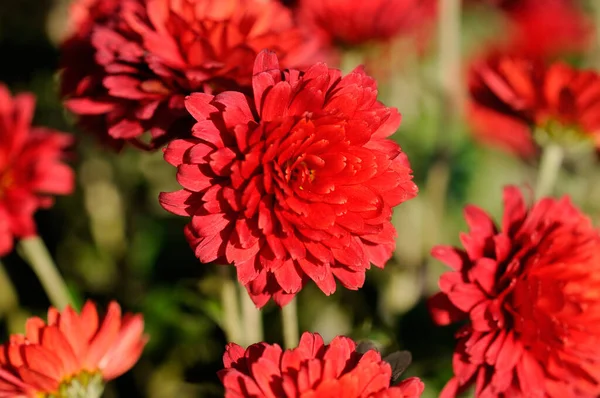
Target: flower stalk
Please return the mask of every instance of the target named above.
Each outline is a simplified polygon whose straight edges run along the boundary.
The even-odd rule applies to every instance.
[[[284,348],[289,349],[297,346],[299,342],[299,331],[297,309],[297,299],[293,298],[288,304],[283,307],[281,312],[282,318],[283,334]]]
[[[538,200],[544,197],[552,194],[562,163],[564,156],[564,150],[560,145],[551,142],[544,146],[540,162],[538,178],[535,190],[535,198]]]
[[[239,300],[236,286],[236,282],[230,275],[230,273],[226,266],[220,266],[221,276],[222,274],[221,300],[223,315],[223,323],[222,325],[228,342],[238,342],[242,340],[243,336],[243,332],[240,317]]]
[[[239,284],[240,289],[242,312],[243,336],[243,342],[245,347],[263,340],[263,329],[261,312],[256,306],[243,286]]]
[[[2,312],[9,311],[13,310],[18,307],[18,296],[15,288],[10,278],[10,277],[6,271],[5,266],[1,261],[0,264],[0,309]]]
[[[421,270],[422,282],[421,294],[426,297],[430,292],[426,291],[428,270],[431,260],[428,255],[430,249],[440,238],[439,225],[444,225],[448,191],[451,180],[452,145],[454,136],[459,128],[459,120],[463,110],[463,92],[461,68],[461,0],[439,0],[438,43],[439,113],[439,123],[436,133],[436,145],[434,151],[435,160],[427,172],[424,196],[430,211],[425,213],[423,223],[423,265]]]
[[[438,61],[444,109],[441,112],[458,115],[462,112],[462,97],[461,54],[461,0],[439,0],[439,26],[438,30],[439,46]]]
[[[74,304],[67,287],[54,262],[46,246],[41,238],[37,236],[33,236],[20,240],[18,247],[20,253],[23,259],[28,262],[32,269],[36,274],[52,304],[61,311],[68,305],[74,308]]]

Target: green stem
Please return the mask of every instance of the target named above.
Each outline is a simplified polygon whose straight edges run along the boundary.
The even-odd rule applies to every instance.
[[[340,63],[340,68],[344,75],[348,74],[360,65],[364,65],[365,57],[364,51],[360,48],[349,48],[344,51]]]
[[[223,312],[223,326],[225,333],[228,342],[233,342],[240,343],[243,337],[243,332],[241,325],[239,307],[239,299],[237,294],[236,281],[231,278],[228,266],[219,266],[222,276],[221,301]]]
[[[535,198],[539,200],[541,198],[552,194],[562,163],[564,156],[564,151],[562,147],[554,143],[548,143],[543,149],[543,150],[540,162],[538,178],[535,190]]]
[[[283,333],[284,347],[287,349],[296,348],[299,342],[299,331],[297,311],[297,302],[295,297],[285,306],[281,309],[282,319]]]
[[[424,188],[424,196],[427,209],[423,214],[423,255],[425,259],[421,268],[420,273],[421,293],[422,297],[427,297],[433,293],[430,290],[427,280],[431,263],[433,259],[429,254],[432,247],[439,243],[442,238],[443,226],[446,225],[445,219],[448,191],[450,182],[451,172],[449,160],[446,156],[442,156],[429,168]]]
[[[2,311],[2,313],[11,311],[18,307],[18,296],[15,288],[5,268],[4,264],[0,261],[0,308]]]
[[[263,341],[263,333],[262,318],[260,310],[256,308],[256,307],[245,288],[240,283],[240,291],[242,307],[242,316],[244,339],[244,345],[247,346]]]
[[[439,0],[439,22],[438,33],[439,45],[438,61],[444,108],[442,111],[458,116],[462,111],[463,91],[461,68],[461,0]]]
[[[424,212],[423,229],[423,257],[421,272],[421,295],[428,295],[428,276],[431,259],[429,255],[432,246],[439,242],[441,226],[445,225],[445,217],[449,187],[451,182],[451,167],[453,156],[453,143],[459,131],[460,119],[463,109],[463,90],[461,68],[461,0],[439,0],[438,47],[439,107],[439,117],[436,132],[434,154],[435,160],[427,172],[423,195],[428,210]]]
[[[28,262],[40,281],[47,295],[51,302],[57,309],[62,310],[68,305],[75,307],[71,298],[67,287],[44,243],[40,237],[35,236],[20,240],[18,246],[21,256]]]

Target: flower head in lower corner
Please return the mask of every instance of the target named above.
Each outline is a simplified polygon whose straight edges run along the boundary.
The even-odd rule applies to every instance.
[[[439,324],[466,322],[457,334],[458,341],[453,360],[454,376],[442,392],[441,398],[454,397],[474,385],[476,397],[539,397],[558,398],[597,397],[600,393],[600,328],[598,318],[600,311],[600,234],[588,218],[572,205],[568,197],[560,199],[543,198],[528,209],[516,187],[508,187],[504,193],[504,214],[501,225],[497,226],[486,213],[475,207],[467,207],[464,213],[471,232],[460,235],[464,250],[451,247],[435,247],[432,255],[454,269],[441,276],[439,284],[442,291],[431,299],[430,306],[435,321]]]
[[[281,70],[274,54],[266,51],[256,58],[254,79],[254,99],[237,92],[225,92],[215,96],[198,93],[187,98],[186,106],[197,122],[190,139],[173,141],[165,150],[165,160],[178,167],[177,179],[184,189],[159,196],[162,206],[175,214],[192,217],[186,229],[186,235],[198,258],[205,263],[215,261],[236,266],[239,281],[245,286],[256,305],[262,307],[272,298],[281,306],[287,304],[311,278],[325,294],[336,291],[336,278],[348,289],[358,289],[364,284],[366,270],[373,264],[383,268],[395,249],[395,230],[391,223],[392,208],[418,194],[408,160],[396,143],[388,138],[398,127],[401,118],[396,109],[387,107],[377,101],[377,85],[360,67],[342,78],[340,71],[318,63],[304,73],[296,70]]]
[[[36,227],[33,216],[38,209],[50,207],[53,203],[52,195],[61,195],[70,194],[74,188],[74,172],[64,161],[67,147],[71,145],[72,139],[69,135],[46,128],[31,126],[35,105],[35,96],[25,93],[12,97],[6,86],[0,83],[0,256],[5,255],[12,250],[15,238],[26,238],[36,234]]]
[[[286,397],[319,398],[419,398],[424,390],[424,385],[417,377],[409,378],[394,386],[390,386],[392,375],[392,368],[389,363],[385,362],[377,351],[371,350],[363,354],[357,351],[357,346],[350,338],[339,336],[333,339],[329,345],[325,345],[321,335],[306,332],[302,336],[298,348],[283,351],[279,346],[260,343],[252,345],[245,350],[236,344],[229,344],[223,358],[225,369],[218,373],[225,387],[225,398]]]
[[[37,398],[44,397],[73,398],[96,398],[101,396],[105,382],[115,378],[126,372],[137,362],[147,341],[147,337],[143,335],[144,322],[141,314],[126,314],[122,317],[120,306],[115,302],[110,303],[105,317],[100,321],[95,305],[88,301],[79,315],[70,306],[61,312],[51,306],[48,312],[48,323],[37,317],[30,318],[27,322],[25,335],[12,335],[9,342],[0,347],[0,398],[7,397]]]

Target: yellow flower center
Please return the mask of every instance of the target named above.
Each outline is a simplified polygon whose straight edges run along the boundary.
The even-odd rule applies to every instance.
[[[593,148],[594,144],[593,134],[586,132],[578,125],[564,124],[557,120],[550,119],[535,128],[534,137],[539,145],[543,146],[551,142],[552,142],[571,152],[577,152],[579,151]]]

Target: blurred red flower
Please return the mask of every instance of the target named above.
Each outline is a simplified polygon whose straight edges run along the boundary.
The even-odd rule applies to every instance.
[[[358,45],[370,41],[386,41],[400,34],[415,34],[434,15],[436,2],[431,0],[373,0],[369,1],[357,0],[299,0],[298,12],[303,22],[314,26],[314,29],[331,41],[347,45]]]
[[[498,53],[492,53],[474,62],[470,68],[468,78],[470,98],[468,109],[468,118],[477,137],[483,141],[525,157],[533,156],[537,151],[532,132],[535,122],[535,114],[543,102],[540,88],[543,84],[545,71],[542,63],[526,57],[509,56]]]
[[[600,75],[593,71],[575,69],[562,63],[555,63],[549,66],[535,58],[505,55],[494,53],[474,63],[469,71],[469,88],[471,99],[469,110],[469,118],[478,138],[526,157],[536,153],[536,146],[533,137],[533,129],[540,129],[559,141],[578,137],[592,141],[596,146],[600,148]]]
[[[245,350],[241,347],[232,343],[228,344],[223,359],[225,368],[218,373],[224,385],[226,398],[241,397],[292,397],[315,398],[335,397],[354,398],[419,398],[424,390],[424,384],[416,377],[407,379],[396,386],[390,386],[392,367],[383,360],[377,351],[371,350],[363,354],[356,351],[356,345],[350,338],[339,336],[333,339],[329,345],[325,345],[321,335],[305,332],[302,336],[298,347],[284,352],[279,346],[260,343],[252,345]]]
[[[575,0],[527,0],[513,3],[508,14],[509,20],[509,48],[529,56],[536,56],[545,58],[574,53],[582,53],[589,49],[594,41],[594,26],[591,19],[579,6]]]
[[[61,312],[51,306],[48,312],[48,323],[37,317],[28,318],[25,335],[10,335],[10,341],[0,348],[0,397],[29,397],[33,398],[42,396],[79,397],[100,397],[105,383],[121,375],[133,367],[139,358],[148,338],[143,335],[144,322],[141,315],[126,314],[122,317],[120,306],[115,302],[110,303],[105,318],[100,323],[95,304],[88,301],[79,315],[70,306]]]
[[[33,216],[37,209],[50,207],[53,203],[52,195],[70,194],[74,188],[74,174],[70,167],[63,163],[66,148],[72,144],[72,138],[68,135],[43,127],[32,127],[31,123],[35,106],[35,97],[31,94],[20,94],[12,97],[6,86],[0,83],[0,256],[6,254],[12,250],[14,238],[25,238],[36,234],[36,228]]]
[[[257,57],[253,81],[255,98],[250,99],[238,92],[225,92],[218,95],[194,94],[186,100],[186,106],[197,121],[191,139],[171,141],[165,152],[165,160],[178,167],[177,179],[185,189],[160,195],[161,206],[175,214],[193,217],[186,229],[187,238],[202,262],[218,261],[236,266],[239,281],[245,286],[257,306],[262,307],[272,297],[281,307],[290,301],[310,278],[328,295],[336,290],[335,276],[346,288],[357,289],[363,285],[366,271],[371,263],[383,268],[395,248],[395,231],[390,221],[391,208],[417,195],[408,161],[398,145],[387,137],[395,132],[401,120],[396,109],[386,107],[377,101],[377,84],[359,68],[342,78],[339,70],[330,69],[324,64],[313,65],[305,73],[295,70],[281,71],[275,54],[265,51]]]
[[[112,0],[80,0],[73,6],[74,34],[62,45],[62,92],[67,108],[78,115],[83,127],[110,139],[117,144],[125,139],[144,149],[153,149],[188,131],[193,122],[184,108],[184,97],[193,92],[218,92],[228,89],[250,91],[252,64],[258,52],[266,47],[276,51],[285,65],[297,67],[313,63],[318,55],[318,43],[311,39],[295,25],[290,11],[275,0],[165,0],[161,1],[127,0],[116,2]],[[144,142],[141,137],[148,130],[151,136],[150,143]]]
[[[600,235],[589,219],[573,206],[567,197],[561,199],[545,198],[527,208],[517,187],[507,187],[504,192],[504,214],[501,226],[496,226],[486,213],[472,205],[465,209],[465,216],[471,232],[460,235],[464,249],[440,246],[433,249],[432,255],[454,269],[440,278],[440,292],[430,300],[430,307],[435,321],[440,325],[467,320],[467,324],[457,333],[458,342],[453,361],[454,375],[441,394],[441,398],[454,397],[475,383],[476,397],[596,397],[600,392],[600,330],[598,319],[600,312]]]

